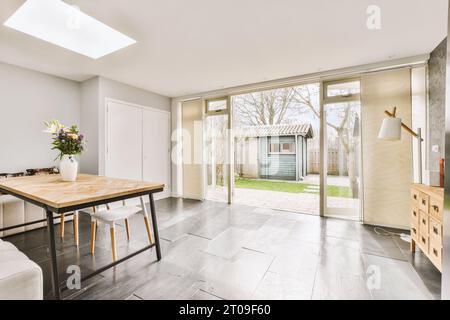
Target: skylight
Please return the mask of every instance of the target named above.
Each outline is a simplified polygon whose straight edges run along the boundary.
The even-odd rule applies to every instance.
[[[117,31],[79,10],[79,8],[69,5],[60,0],[28,0],[3,24],[6,26],[51,43],[94,59],[97,59],[116,51],[136,43],[135,40]]]

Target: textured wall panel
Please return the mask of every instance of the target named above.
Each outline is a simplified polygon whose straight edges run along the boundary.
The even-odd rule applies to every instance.
[[[407,125],[411,125],[411,78],[410,69],[395,70],[364,75],[361,80],[362,90],[363,173],[364,193],[364,223],[409,228],[409,192],[412,179],[412,137],[403,130],[401,141],[385,141],[376,139],[384,116],[384,109],[391,110],[395,105],[397,109],[397,114]]]

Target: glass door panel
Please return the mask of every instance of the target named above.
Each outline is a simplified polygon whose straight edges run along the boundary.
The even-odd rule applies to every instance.
[[[205,198],[209,200],[229,202],[229,161],[228,146],[229,142],[228,135],[228,123],[229,117],[223,108],[212,110],[212,107],[222,106],[227,104],[227,100],[215,100],[207,103],[207,112],[212,111],[221,110],[221,114],[207,115],[205,122],[205,168],[206,172],[205,177]]]
[[[320,215],[320,199],[321,185],[320,170],[321,165],[320,152],[320,126],[321,108],[320,99],[321,89],[320,82],[289,87],[265,90],[233,96],[232,105],[234,132],[233,142],[234,146],[234,186],[233,201],[240,204],[314,215]]]
[[[325,215],[355,220],[360,220],[360,200],[361,178],[361,163],[360,112],[361,106],[359,101],[354,101],[334,103],[329,103],[324,106],[326,116],[325,141],[324,149],[326,162],[325,169],[325,178],[326,182],[325,193]]]

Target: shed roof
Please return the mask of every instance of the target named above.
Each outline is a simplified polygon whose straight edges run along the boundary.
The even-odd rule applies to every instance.
[[[314,135],[312,127],[310,123],[298,123],[294,124],[287,124],[269,125],[249,126],[237,128],[235,130],[235,137],[254,137],[277,136],[283,136],[298,135],[302,136],[306,138],[312,138]]]

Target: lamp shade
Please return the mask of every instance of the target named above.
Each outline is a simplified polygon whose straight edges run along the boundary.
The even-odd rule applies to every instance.
[[[402,139],[401,138],[401,119],[399,118],[392,117],[390,118],[385,118],[382,123],[378,136],[378,139],[387,140],[393,141]]]

